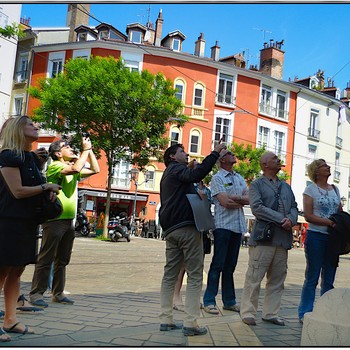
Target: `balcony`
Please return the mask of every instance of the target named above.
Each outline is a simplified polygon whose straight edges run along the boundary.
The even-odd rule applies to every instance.
[[[21,84],[26,82],[27,80],[27,70],[21,70],[23,71],[19,71],[15,73],[15,83],[17,84]]]
[[[316,129],[312,128],[308,128],[308,138],[314,140],[319,141],[320,137],[320,131]]]
[[[342,145],[343,139],[337,136],[336,139],[336,147],[340,149],[342,148]]]
[[[204,117],[204,110],[202,109],[196,108],[192,108],[192,115],[193,117],[202,118]]]
[[[234,104],[235,98],[233,96],[229,95],[221,94],[217,94],[217,102],[226,104],[230,104],[230,105]]]
[[[288,121],[289,115],[288,111],[287,111],[284,109],[278,109],[268,104],[262,103],[260,103],[259,106],[259,112],[263,114],[265,114],[274,118],[277,118],[286,121]]]

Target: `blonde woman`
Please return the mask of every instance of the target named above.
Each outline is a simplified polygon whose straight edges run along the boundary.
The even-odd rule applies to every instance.
[[[323,158],[312,161],[308,167],[308,175],[312,182],[305,190],[303,194],[303,200],[304,216],[307,222],[309,223],[305,242],[305,255],[307,264],[305,274],[305,279],[302,290],[301,298],[298,310],[299,320],[302,324],[304,317],[304,313],[312,311],[315,298],[317,284],[321,274],[321,289],[320,294],[322,295],[333,287],[336,272],[336,268],[331,263],[330,257],[327,251],[329,240],[328,227],[334,227],[335,223],[329,219],[331,215],[342,209],[339,191],[336,186],[328,183],[328,179],[331,174],[330,167]]]
[[[4,124],[0,133],[0,265],[0,291],[4,289],[5,312],[3,326],[0,330],[0,342],[6,342],[12,340],[7,333],[35,333],[32,329],[18,321],[16,313],[17,301],[20,291],[20,278],[27,264],[35,263],[37,223],[31,218],[30,210],[32,206],[31,197],[38,195],[44,191],[50,191],[50,197],[53,201],[60,189],[60,185],[44,183],[40,170],[41,162],[38,155],[32,152],[32,143],[38,139],[38,129],[27,115],[8,119]]]

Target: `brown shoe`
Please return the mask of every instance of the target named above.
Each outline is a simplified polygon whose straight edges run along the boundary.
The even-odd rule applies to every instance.
[[[252,317],[244,317],[246,318],[242,318],[242,322],[248,325],[252,326],[256,325],[256,322],[254,318]]]

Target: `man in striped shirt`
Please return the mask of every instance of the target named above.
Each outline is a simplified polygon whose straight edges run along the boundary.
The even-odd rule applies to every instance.
[[[235,155],[227,149],[220,152],[219,165],[219,171],[212,177],[211,184],[211,189],[213,201],[215,206],[214,217],[215,222],[214,239],[214,253],[208,274],[207,287],[203,297],[204,309],[207,313],[215,314],[219,314],[215,299],[218,292],[220,273],[222,284],[221,289],[222,295],[223,309],[238,312],[240,311],[239,307],[236,302],[233,274],[237,263],[242,236],[247,230],[243,209],[244,205],[249,203],[248,190],[246,183],[243,177],[233,170],[233,166],[236,162]]]

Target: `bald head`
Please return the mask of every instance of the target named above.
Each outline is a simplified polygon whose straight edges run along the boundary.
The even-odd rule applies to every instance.
[[[265,164],[266,165],[270,160],[276,156],[274,153],[269,151],[270,152],[265,152],[260,158],[260,164],[262,170]]]
[[[261,156],[260,160],[260,164],[263,174],[269,177],[275,177],[282,167],[281,162],[277,155],[272,152],[266,152]]]

